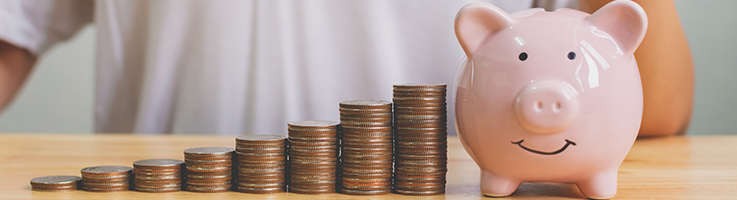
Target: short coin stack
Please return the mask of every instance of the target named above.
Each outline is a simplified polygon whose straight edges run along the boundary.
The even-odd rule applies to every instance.
[[[236,161],[238,179],[237,182],[237,190],[241,192],[261,194],[266,194],[280,192],[284,192],[286,188],[285,176],[286,168],[286,159],[287,137],[282,135],[244,135],[236,138]]]
[[[338,129],[339,122],[316,120],[300,121],[288,123],[288,131],[290,146],[289,157],[290,167],[290,181],[289,192],[304,194],[319,194],[334,193],[336,189],[337,174],[339,150]]]
[[[342,148],[341,158],[342,162],[341,181],[341,191],[346,194],[357,195],[373,195],[386,194],[391,192],[392,183],[393,141],[392,118],[392,103],[387,101],[367,100],[355,100],[353,101],[344,101],[340,103],[341,134]]]
[[[223,147],[200,147],[198,148],[192,148],[184,150],[185,163],[186,169],[186,188],[188,191],[209,193],[230,191],[232,184],[232,156],[235,149]]]
[[[396,193],[410,195],[430,195],[441,194],[445,192],[447,165],[447,133],[446,84],[424,85],[407,84],[409,85],[394,85],[394,94],[393,98],[394,104],[395,146],[395,172],[394,189]]]
[[[88,167],[81,170],[83,185],[84,190],[94,192],[110,192],[125,191],[129,190],[130,184],[130,176],[132,169],[131,167],[123,166],[96,166],[92,167]]]
[[[72,191],[77,190],[78,186],[81,182],[82,178],[78,176],[57,175],[59,176],[50,176],[38,177],[34,178],[30,181],[32,188],[32,190],[37,191]]]
[[[180,191],[182,187],[182,168],[184,163],[182,160],[170,159],[149,159],[145,160],[138,160],[133,163],[134,189],[137,191],[159,193]]]

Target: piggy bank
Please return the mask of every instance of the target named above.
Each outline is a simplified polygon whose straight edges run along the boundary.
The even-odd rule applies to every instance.
[[[639,72],[633,53],[643,39],[647,25],[646,15],[640,6],[630,1],[613,1],[592,14],[570,9],[560,9],[549,13],[541,9],[530,9],[509,14],[489,3],[472,3],[463,7],[455,18],[455,33],[468,58],[458,72],[454,94],[457,131],[466,150],[481,169],[480,185],[482,193],[487,196],[497,197],[511,195],[522,182],[533,181],[575,183],[583,194],[590,198],[598,199],[611,198],[616,194],[618,169],[636,139],[643,111],[643,95]]]

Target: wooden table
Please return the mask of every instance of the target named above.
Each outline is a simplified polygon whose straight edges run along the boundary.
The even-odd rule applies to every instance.
[[[0,134],[0,199],[268,199],[393,199],[398,198],[421,199],[489,199],[481,195],[479,189],[479,169],[466,153],[456,137],[449,138],[449,165],[447,194],[438,196],[416,197],[392,194],[379,196],[353,196],[340,194],[320,195],[302,195],[290,193],[283,193],[271,195],[258,195],[233,192],[207,194],[203,193],[181,192],[155,194],[130,191],[115,193],[95,193],[82,191],[64,192],[37,192],[31,190],[29,182],[32,177],[52,175],[79,175],[79,170],[84,167],[99,165],[124,165],[131,166],[133,161],[142,159],[161,158],[183,159],[182,150],[192,147],[207,146],[234,146],[234,136],[194,136],[166,135],[162,136],[130,135],[12,134]],[[643,139],[637,141],[619,171],[619,191],[615,199],[737,199],[737,136],[700,136],[698,137],[674,137]],[[514,194],[506,199],[548,199],[584,198],[575,185],[571,184],[543,183],[524,183]]]

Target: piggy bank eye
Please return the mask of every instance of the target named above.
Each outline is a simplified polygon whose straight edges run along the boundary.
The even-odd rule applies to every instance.
[[[520,53],[518,57],[521,61],[525,61],[528,57],[527,53],[525,52],[521,52],[523,53]]]
[[[569,60],[573,60],[577,57],[576,56],[575,52],[569,52],[567,56]]]

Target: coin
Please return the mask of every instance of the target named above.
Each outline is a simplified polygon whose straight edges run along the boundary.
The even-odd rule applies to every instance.
[[[276,143],[280,144],[285,142],[286,136],[282,135],[244,135],[236,137],[236,141],[237,143],[241,142],[242,143]]]
[[[186,175],[185,181],[185,185],[186,190],[194,192],[204,192],[208,193],[229,191],[232,186],[233,180],[233,153],[236,149],[225,147],[198,147],[184,150],[185,162],[184,171]]]
[[[339,151],[338,128],[339,122],[323,120],[306,120],[302,121],[288,122],[289,157],[290,167],[289,172],[290,176],[289,181],[290,186],[289,192],[304,194],[322,194],[335,192],[336,174]],[[327,190],[324,188],[332,188]]]
[[[281,135],[245,135],[236,138],[236,164],[237,164],[235,189],[240,192],[262,194],[281,192],[285,191],[286,185],[285,175],[287,167],[286,159],[287,157],[287,136]]]
[[[144,160],[139,160],[134,162],[133,164],[134,168],[143,169],[143,168],[150,169],[167,169],[172,168],[176,169],[181,167],[184,163],[185,162],[181,160],[171,159],[148,159]]]
[[[95,166],[91,167],[88,167],[81,169],[83,189],[87,191],[98,192],[110,192],[117,191],[128,190],[130,183],[130,175],[132,171],[132,168],[127,166]]]
[[[362,101],[345,101],[340,103],[341,135],[342,139],[341,156],[340,188],[342,193],[354,195],[371,195],[388,193],[391,188],[391,180],[393,156],[393,116],[391,107],[392,103],[387,101],[367,100]]]
[[[392,105],[392,103],[388,101],[380,100],[351,100],[349,101],[344,101],[340,102],[340,106],[341,108],[364,109],[390,109]]]
[[[118,175],[125,174],[129,173],[132,169],[131,167],[123,166],[96,166],[92,167],[87,167],[82,169],[81,172],[84,175],[99,175],[103,176],[110,175]]]
[[[66,191],[77,190],[78,185],[81,183],[82,178],[78,176],[58,175],[54,176],[37,177],[30,180],[30,183],[34,191]]]
[[[199,147],[197,148],[192,148],[184,150],[184,154],[186,155],[195,156],[204,156],[208,157],[219,156],[226,156],[231,155],[231,154],[234,150],[233,148],[221,147]]]
[[[394,191],[399,194],[410,195],[431,195],[445,193],[445,176],[447,172],[447,111],[446,94],[447,90],[445,84],[405,84],[403,85],[394,85],[393,95],[394,111],[394,125],[396,132],[395,143],[395,158],[394,162],[395,172]]]

